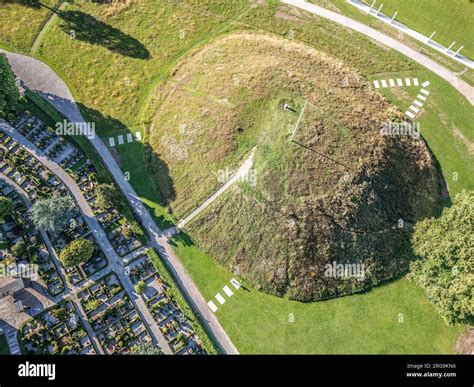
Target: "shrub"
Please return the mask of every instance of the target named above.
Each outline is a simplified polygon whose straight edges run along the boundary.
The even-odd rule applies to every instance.
[[[88,261],[92,256],[94,252],[94,246],[92,242],[86,239],[79,239],[73,241],[66,246],[60,253],[60,259],[65,267],[71,267],[79,265],[81,263]]]

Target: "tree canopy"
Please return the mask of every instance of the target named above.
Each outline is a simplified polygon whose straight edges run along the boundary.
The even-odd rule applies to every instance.
[[[16,85],[16,79],[14,74],[9,63],[5,54],[1,53],[0,54],[0,117],[5,117],[7,114],[16,109],[20,97],[18,89]]]
[[[30,217],[33,223],[37,228],[42,227],[47,231],[52,233],[57,234],[69,227],[71,221],[77,214],[77,210],[72,200],[68,195],[63,197],[53,197],[40,200],[35,203],[29,210]]]
[[[13,202],[9,198],[2,196],[0,196],[0,221],[3,222],[7,216],[11,215],[13,211],[14,207],[14,206]]]
[[[444,209],[441,217],[422,220],[416,224],[412,240],[414,251],[419,258],[411,264],[409,278],[424,289],[430,301],[448,324],[472,322],[474,315],[474,209],[474,191],[461,191],[455,198],[451,207]]]
[[[116,188],[113,184],[100,184],[96,189],[96,196],[97,194],[96,202],[99,208],[105,210],[111,207],[117,207],[120,202],[120,197],[118,192]]]
[[[65,267],[71,267],[79,265],[81,263],[88,261],[92,256],[94,252],[94,247],[93,243],[89,240],[85,239],[78,239],[71,242],[61,251],[60,256],[61,261]]]

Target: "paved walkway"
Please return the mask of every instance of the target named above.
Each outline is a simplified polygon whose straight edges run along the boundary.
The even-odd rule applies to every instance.
[[[417,40],[425,44],[439,52],[464,65],[468,68],[474,68],[474,62],[453,50],[435,42],[436,37],[432,39],[410,28],[406,25],[389,16],[378,11],[379,5],[372,7],[363,3],[359,0],[345,0],[350,4],[367,14],[371,15],[381,21],[403,33],[408,35]]]
[[[211,204],[229,188],[235,183],[239,180],[248,176],[253,164],[253,160],[256,152],[256,147],[254,147],[251,152],[250,156],[244,161],[236,173],[220,188],[198,207],[182,220],[178,222],[177,228],[179,229],[183,228],[183,227]]]
[[[27,151],[37,159],[63,182],[81,210],[84,218],[96,240],[106,255],[109,263],[109,266],[117,275],[144,323],[164,353],[171,354],[172,350],[169,346],[142,298],[135,293],[133,285],[130,279],[124,272],[124,268],[119,257],[113,248],[104,231],[100,225],[88,203],[76,182],[60,166],[50,159],[39,149],[12,127],[5,121],[0,119],[0,129],[6,133],[11,137]],[[80,312],[84,313],[79,304]],[[67,280],[63,282],[67,285]]]
[[[221,351],[230,354],[238,354],[237,350],[215,316],[208,308],[205,300],[177,257],[168,241],[167,236],[158,227],[142,202],[130,184],[125,178],[123,173],[106,146],[97,135],[91,142],[117,184],[124,194],[132,209],[149,235],[152,246],[160,252],[165,263],[174,277],[178,286],[190,305],[196,313],[201,322],[213,336]],[[57,74],[45,64],[33,58],[18,54],[5,51],[14,72],[28,88],[37,91],[63,114],[70,122],[85,122],[67,86]],[[96,222],[95,218],[88,218],[89,221]]]
[[[474,106],[474,88],[464,81],[459,78],[452,72],[428,57],[400,42],[374,29],[343,15],[337,13],[315,5],[302,0],[280,0],[286,4],[291,5],[349,28],[365,35],[403,54],[439,76],[448,82],[462,94]]]
[[[66,274],[64,269],[60,262],[52,243],[47,234],[43,229],[39,229],[44,242],[47,247],[49,253],[65,287],[65,291],[60,295],[54,297],[54,302],[57,304],[65,299],[71,297],[70,301],[75,303],[76,309],[80,317],[84,324],[85,329],[91,339],[93,347],[98,354],[102,354],[103,352],[100,344],[89,322],[85,317],[85,313],[80,303],[77,299],[74,293],[78,290],[66,280]],[[30,208],[32,204],[26,191],[14,181],[4,174],[0,172],[0,180],[4,181],[17,191],[17,192],[22,198],[27,207]]]

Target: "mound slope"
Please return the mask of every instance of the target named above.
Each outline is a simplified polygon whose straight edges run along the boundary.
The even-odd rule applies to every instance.
[[[161,195],[179,219],[184,217],[223,184],[222,176],[231,176],[256,145],[252,178],[241,180],[189,225],[188,232],[211,255],[263,291],[304,301],[342,295],[366,288],[405,272],[412,257],[409,240],[413,223],[418,219],[432,214],[438,202],[438,180],[433,161],[423,141],[406,136],[385,136],[380,133],[381,124],[403,119],[398,111],[367,87],[354,71],[325,54],[303,44],[263,34],[236,33],[218,39],[182,62],[169,82],[158,90],[161,96],[149,135],[150,147],[147,158]],[[359,265],[356,276],[327,271],[338,264]],[[290,139],[305,101],[307,105],[294,136],[295,144]],[[285,104],[292,109],[282,109]]]

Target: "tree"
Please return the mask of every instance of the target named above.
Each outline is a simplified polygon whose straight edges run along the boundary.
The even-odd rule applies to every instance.
[[[96,189],[96,200],[97,206],[103,210],[105,210],[111,207],[117,207],[120,202],[120,197],[118,192],[115,186],[111,184],[100,184]]]
[[[18,89],[16,85],[16,79],[14,74],[9,63],[5,54],[1,53],[0,54],[0,117],[6,117],[7,114],[15,110],[18,104],[20,97]]]
[[[61,251],[60,256],[61,261],[65,267],[71,267],[79,265],[81,263],[88,261],[92,256],[94,252],[94,247],[93,243],[89,240],[85,239],[78,239],[71,242]]]
[[[4,222],[6,217],[10,216],[12,213],[14,208],[14,204],[11,199],[8,198],[3,196],[0,196],[0,222]]]
[[[146,285],[144,281],[142,280],[141,280],[137,282],[134,287],[136,292],[139,294],[143,294],[146,288]]]
[[[20,241],[13,245],[11,249],[15,257],[19,258],[23,258],[27,253],[27,247],[24,241]]]
[[[31,219],[34,225],[38,228],[43,227],[46,231],[57,234],[69,227],[72,219],[74,219],[77,214],[77,210],[72,200],[68,195],[63,197],[55,197],[39,200],[30,208],[29,213]]]
[[[409,278],[424,289],[430,301],[442,316],[446,323],[451,324],[459,322],[472,323],[474,315],[474,252],[474,191],[461,191],[455,198],[451,207],[445,209],[440,217],[422,220],[416,224],[412,240],[415,254],[421,258],[411,263]]]

